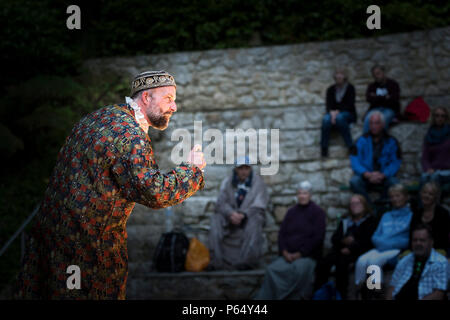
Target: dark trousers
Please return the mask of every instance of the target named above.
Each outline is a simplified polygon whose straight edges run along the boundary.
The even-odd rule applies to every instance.
[[[333,127],[337,128],[342,136],[347,147],[350,148],[353,143],[351,134],[350,127],[351,122],[355,120],[353,114],[346,111],[342,111],[336,116],[336,120],[334,126],[331,122],[331,117],[330,113],[325,114],[323,118],[321,132],[321,145],[322,149],[328,149],[330,132]]]
[[[377,186],[372,184],[366,179],[362,176],[358,175],[354,175],[350,181],[350,186],[353,193],[359,194],[365,197],[369,203],[369,204],[374,205],[370,198],[368,192],[369,189],[372,189]],[[382,199],[387,199],[388,192],[388,188],[394,184],[398,183],[398,179],[394,177],[385,178],[383,182],[379,185],[379,188],[382,188]]]
[[[333,265],[337,266],[336,267],[335,275],[336,281],[336,287],[343,299],[347,299],[347,293],[349,273],[349,265],[355,262],[357,257],[352,255],[344,255],[339,252],[332,250],[331,252],[317,262],[316,271],[315,290],[317,290],[327,282],[330,275],[330,270]]]

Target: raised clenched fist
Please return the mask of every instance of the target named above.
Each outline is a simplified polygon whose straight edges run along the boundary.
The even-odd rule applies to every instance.
[[[201,145],[196,144],[190,152],[188,158],[187,163],[195,165],[201,169],[203,169],[206,165],[206,163],[203,152],[201,151],[202,149]]]

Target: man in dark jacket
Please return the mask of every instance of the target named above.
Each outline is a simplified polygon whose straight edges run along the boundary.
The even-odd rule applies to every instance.
[[[366,93],[366,100],[370,103],[369,109],[364,121],[364,133],[369,132],[369,121],[371,112],[376,111],[383,113],[385,120],[385,129],[387,130],[394,119],[400,115],[400,88],[398,83],[394,80],[386,77],[384,67],[376,64],[371,70],[375,80],[373,83],[369,84]]]
[[[387,197],[387,189],[392,185],[398,182],[395,176],[400,168],[401,162],[401,152],[399,144],[395,138],[387,134],[384,128],[384,118],[382,113],[376,111],[372,113],[370,120],[370,131],[360,137],[352,148],[350,159],[354,175],[351,179],[350,184],[351,190],[355,193],[363,195],[371,204],[370,198],[367,192],[368,187],[378,186],[383,187],[383,198]]]
[[[348,82],[346,74],[343,70],[337,70],[334,75],[335,83],[327,89],[326,98],[326,113],[323,118],[321,136],[321,148],[322,156],[326,157],[328,153],[329,137],[331,128],[336,127],[341,134],[347,147],[350,149],[353,143],[350,130],[350,124],[356,121],[355,96],[355,89],[353,85]]]
[[[329,253],[317,263],[316,274],[315,289],[318,289],[327,282],[332,266],[335,266],[336,287],[344,300],[347,296],[348,277],[350,264],[355,262],[358,257],[372,248],[371,237],[377,226],[376,219],[372,216],[367,202],[363,196],[356,194],[350,199],[350,215],[340,221],[339,226],[331,237],[332,247]]]

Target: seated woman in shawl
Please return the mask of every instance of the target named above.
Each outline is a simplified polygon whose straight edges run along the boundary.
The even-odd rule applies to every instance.
[[[383,214],[377,228],[371,238],[374,248],[359,257],[355,266],[355,283],[359,292],[366,285],[367,269],[370,265],[376,265],[381,269],[392,259],[398,256],[402,250],[408,249],[409,243],[410,224],[413,215],[408,202],[409,198],[407,189],[402,184],[397,184],[389,188],[389,195],[393,209]]]
[[[209,236],[209,245],[211,260],[207,270],[235,269],[242,270],[256,268],[263,254],[263,245],[262,231],[265,221],[265,212],[269,198],[266,186],[262,178],[249,166],[249,157],[243,157],[238,159],[231,175],[222,182],[215,208],[215,213],[211,218],[211,224]]]
[[[429,181],[433,181],[438,182],[441,186],[450,182],[450,134],[449,113],[447,109],[442,107],[438,107],[433,112],[432,123],[425,137],[423,145],[422,156],[422,163],[423,173],[421,179],[421,185]]]
[[[304,181],[299,185],[297,196],[299,203],[289,209],[281,225],[279,233],[279,257],[267,267],[263,283],[255,298],[259,300],[309,299],[312,295],[316,260],[321,257],[324,238],[325,237],[326,215],[324,211],[311,200],[311,183]]]

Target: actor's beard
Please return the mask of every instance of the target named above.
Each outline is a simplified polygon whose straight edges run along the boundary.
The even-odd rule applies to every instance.
[[[152,113],[148,114],[149,121],[151,126],[159,130],[165,130],[168,126],[172,112],[168,112],[163,114],[160,113],[156,114],[157,113]]]

